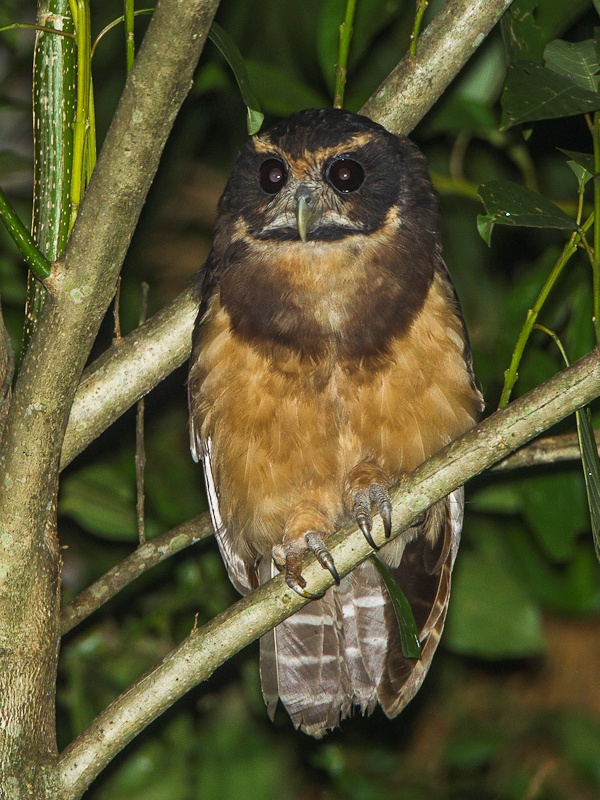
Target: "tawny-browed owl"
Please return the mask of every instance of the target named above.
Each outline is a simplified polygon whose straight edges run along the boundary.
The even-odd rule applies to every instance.
[[[217,539],[232,582],[243,595],[282,570],[289,585],[303,595],[302,559],[309,550],[339,580],[326,538],[353,518],[371,543],[371,510],[381,514],[388,536],[392,525],[388,487],[474,424],[483,404],[474,381],[469,344],[454,289],[441,256],[437,203],[421,153],[408,139],[396,136],[367,118],[336,109],[300,111],[244,145],[220,202],[213,249],[198,278],[200,307],[194,334],[189,383],[192,453],[204,466],[207,492]],[[459,489],[432,507],[415,526],[379,550],[376,556],[392,571],[412,606],[424,653],[419,661],[403,657],[394,610],[380,574],[369,560],[260,640],[262,691],[271,717],[280,698],[297,728],[318,737],[357,709],[369,714],[379,702],[389,717],[397,715],[420,687],[442,632],[462,522],[463,494]]]

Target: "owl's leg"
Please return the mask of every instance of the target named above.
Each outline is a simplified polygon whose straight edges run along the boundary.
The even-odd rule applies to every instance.
[[[378,551],[378,548],[371,535],[372,525],[371,508],[373,504],[377,507],[382,519],[386,539],[391,535],[392,518],[392,506],[387,488],[392,482],[375,461],[369,459],[360,463],[353,468],[347,477],[345,494],[346,504],[371,547]]]
[[[303,597],[314,599],[315,596],[305,591],[306,582],[301,573],[302,569],[303,559],[307,552],[312,552],[322,567],[330,572],[336,583],[340,584],[340,579],[331,554],[325,543],[326,531],[331,531],[333,526],[329,515],[316,505],[310,502],[304,502],[297,507],[286,523],[282,544],[272,547],[272,556],[275,564],[280,571],[285,572],[286,584]]]

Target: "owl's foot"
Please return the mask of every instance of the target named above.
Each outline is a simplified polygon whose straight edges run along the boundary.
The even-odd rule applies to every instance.
[[[374,502],[382,518],[386,540],[391,535],[392,521],[392,507],[388,491],[384,486],[378,483],[373,483],[366,489],[360,489],[355,492],[353,504],[353,516],[370,546],[375,550],[379,549],[371,535],[372,525],[371,506]]]
[[[273,548],[272,553],[275,564],[279,570],[285,573],[285,579],[288,586],[304,598],[315,599],[320,595],[313,595],[305,590],[306,582],[302,574],[303,559],[306,552],[312,552],[322,567],[330,572],[336,584],[340,584],[340,578],[334,563],[333,557],[325,544],[322,533],[310,531],[300,538]]]

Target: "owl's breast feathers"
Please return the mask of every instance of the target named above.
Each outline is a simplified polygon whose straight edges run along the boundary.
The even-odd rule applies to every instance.
[[[266,555],[281,538],[291,508],[304,497],[323,510],[327,531],[333,530],[344,519],[344,480],[353,467],[364,459],[372,459],[383,468],[389,485],[473,425],[480,402],[473,383],[463,325],[443,263],[429,264],[427,281],[422,279],[423,265],[418,263],[418,275],[385,260],[400,257],[397,249],[370,239],[360,260],[355,242],[313,247],[308,255],[285,243],[280,249],[258,245],[254,259],[248,255],[215,290],[197,332],[189,382],[190,394],[202,400],[195,406],[194,423],[199,440],[212,440],[212,470],[220,498],[220,511],[236,550],[249,556]]]

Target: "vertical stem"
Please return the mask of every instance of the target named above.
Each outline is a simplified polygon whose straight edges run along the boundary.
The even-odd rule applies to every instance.
[[[552,289],[569,260],[576,251],[578,241],[591,226],[595,215],[591,215],[580,230],[573,233],[566,244],[561,255],[555,264],[533,306],[528,310],[525,322],[521,330],[508,368],[505,373],[505,380],[499,404],[500,409],[509,402],[511,394],[518,377],[518,369],[526,345],[542,307]]]
[[[600,112],[595,112],[592,129],[594,160],[594,176],[593,180],[594,190],[594,225],[592,269],[593,273],[593,318],[596,343],[600,346]]]
[[[38,320],[44,292],[37,279],[30,279],[24,344],[27,350],[5,422],[2,452],[0,514],[0,654],[0,797],[47,798],[49,775],[56,752],[55,701],[59,638],[60,552],[56,532],[56,506],[57,470],[45,464],[44,479],[29,483],[22,473],[19,477],[6,454],[10,452],[27,473],[35,459],[34,448],[24,445],[21,438],[23,414],[15,411],[20,381],[32,354],[42,318],[52,300],[47,298]],[[74,86],[74,40],[54,33],[39,31],[36,39],[33,80],[34,131],[34,203],[31,228],[43,255],[53,260],[62,252],[68,235],[70,175]],[[44,27],[71,31],[72,23],[67,0],[39,0],[38,23]],[[37,394],[29,398],[30,418],[51,416],[54,407]]]
[[[37,35],[34,56],[33,85],[34,185],[32,220],[32,233],[38,248],[49,261],[55,261],[61,254],[68,239],[70,207],[70,190],[73,144],[73,123],[75,111],[75,44],[72,38],[39,31]],[[28,277],[27,294],[21,360],[26,351],[44,300],[45,291],[37,279],[30,273]],[[72,33],[73,25],[68,0],[49,0],[40,4],[39,23],[43,26]]]
[[[126,64],[127,72],[131,71],[135,58],[134,20],[134,0],[124,0],[124,17],[126,44]]]
[[[144,437],[144,424],[145,402],[142,397],[137,404],[136,419],[136,455],[135,457],[136,469],[137,500],[136,505],[139,543],[144,544],[146,540],[145,531],[145,514],[144,473],[146,461]],[[149,286],[146,282],[142,282],[142,298],[139,319],[139,324],[142,325],[146,320],[147,315],[148,295]]]
[[[353,30],[353,25],[357,0],[347,0],[345,18],[343,22],[340,26],[340,36],[337,65],[336,66],[336,76],[334,96],[334,108],[341,108],[343,104],[347,72],[348,57]]]
[[[77,53],[77,100],[73,140],[73,165],[71,181],[71,205],[70,228],[74,224],[87,182],[91,173],[90,162],[94,160],[96,154],[91,154],[89,138],[90,124],[91,94],[91,27],[88,0],[69,0],[75,26]]]
[[[417,0],[415,20],[412,33],[411,32],[410,57],[415,59],[417,52],[417,44],[424,14],[428,6],[428,0]]]

